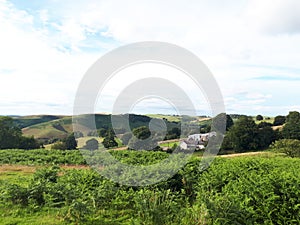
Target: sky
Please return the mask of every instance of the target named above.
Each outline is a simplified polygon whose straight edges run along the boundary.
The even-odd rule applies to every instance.
[[[181,1],[177,0],[154,1],[132,0],[125,1],[107,0],[79,0],[75,1],[41,0],[26,1],[22,0],[0,0],[0,98],[0,115],[72,114],[74,100],[79,83],[91,65],[103,55],[118,47],[140,41],[161,41],[178,45],[194,53],[205,63],[213,74],[222,92],[227,113],[235,113],[251,115],[261,114],[270,116],[285,115],[290,111],[300,109],[300,0],[242,0],[238,1],[200,0]],[[211,112],[203,94],[187,78],[170,68],[147,65],[138,65],[121,72],[108,82],[95,107],[95,112],[111,112],[116,97],[121,90],[141,74],[150,74],[177,82],[188,95],[195,104],[198,114],[203,115]],[[138,113],[157,113],[176,114],[176,110],[163,100],[149,98],[134,105],[132,111]]]

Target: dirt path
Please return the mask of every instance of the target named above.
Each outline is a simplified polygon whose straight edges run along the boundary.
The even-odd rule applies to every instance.
[[[38,169],[45,167],[46,166],[39,166],[41,165],[33,166],[22,165],[12,164],[2,164],[4,165],[0,165],[0,173],[15,172],[32,173],[33,173]],[[60,168],[65,169],[88,169],[91,168],[87,165],[59,165]]]
[[[251,156],[263,154],[266,154],[266,152],[247,152],[245,153],[237,153],[225,155],[219,155],[219,157],[228,158],[242,156]]]

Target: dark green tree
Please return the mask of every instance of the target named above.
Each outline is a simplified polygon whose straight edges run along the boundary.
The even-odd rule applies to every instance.
[[[99,145],[98,141],[94,138],[91,139],[87,141],[85,146],[83,147],[84,149],[93,150],[97,150],[99,146]]]
[[[258,149],[260,147],[259,130],[252,117],[246,116],[241,116],[229,130],[227,134],[228,136],[229,142],[231,142],[233,149],[237,152],[245,152],[245,151]]]
[[[256,118],[257,121],[260,121],[264,119],[262,115],[257,115]]]
[[[13,119],[5,116],[6,117],[0,117],[0,149],[7,149],[18,148],[19,146],[20,139],[22,135],[21,129],[14,125]]]
[[[165,139],[168,140],[172,139],[176,139],[180,138],[181,132],[180,128],[176,127],[173,127],[172,129],[168,131],[166,136]]]
[[[115,140],[115,134],[112,129],[108,129],[107,134],[104,138],[102,144],[103,144],[105,148],[110,148],[117,147],[118,145],[118,144]]]
[[[226,131],[230,130],[228,129],[231,128],[234,124],[233,120],[230,115],[226,114]]]
[[[261,122],[258,124],[258,128],[271,127],[272,127],[272,124],[267,122],[263,122],[265,121]]]
[[[286,117],[284,116],[279,115],[275,117],[274,120],[273,125],[276,126],[283,125],[286,121]]]
[[[154,139],[138,139],[137,137],[133,136],[130,140],[128,144],[128,148],[130,149],[137,150],[156,150],[158,148],[157,141]]]
[[[130,132],[126,132],[128,133],[123,134],[121,138],[121,140],[124,145],[128,145],[129,142],[132,137],[132,133]]]
[[[39,149],[41,145],[36,141],[38,140],[35,140],[33,136],[29,137],[27,137],[21,136],[19,140],[19,144],[18,148],[23,149]]]
[[[286,118],[286,123],[284,127],[283,128],[282,133],[284,138],[287,139],[296,139],[300,140],[300,113],[296,111],[291,111],[293,112],[289,112],[288,116]]]
[[[270,144],[276,140],[277,140],[278,135],[277,135],[276,131],[273,130],[272,127],[268,126],[261,128],[259,130],[258,136],[259,134],[259,148],[263,149],[269,147]]]
[[[158,148],[157,141],[155,136],[150,138],[151,134],[151,132],[148,127],[144,126],[143,126],[133,129],[133,133],[134,135],[130,140],[128,144],[128,146],[130,149],[139,150],[154,150]]]
[[[107,136],[107,130],[103,128],[100,128],[98,131],[98,133],[100,137],[104,137]]]
[[[145,139],[149,138],[151,134],[151,132],[148,127],[144,126],[139,127],[132,130],[134,131],[132,131],[134,135],[136,138],[144,140]]]
[[[104,138],[102,144],[103,142],[104,147],[106,148],[110,148],[117,147],[118,145],[118,144],[113,137],[108,136]]]
[[[229,128],[233,126],[233,121],[230,115],[223,113],[221,113],[219,114],[213,118],[212,122],[212,126],[213,130],[218,131],[223,133],[226,130],[224,129],[229,130]],[[211,130],[207,130],[208,133]]]
[[[77,143],[74,133],[70,134],[63,142],[65,145],[65,149],[68,150],[72,150],[77,148]]]

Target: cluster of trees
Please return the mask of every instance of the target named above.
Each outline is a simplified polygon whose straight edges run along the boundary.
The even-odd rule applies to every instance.
[[[274,131],[271,126],[265,126],[261,127],[255,123],[252,117],[248,116],[241,116],[234,124],[233,126],[229,128],[227,133],[224,139],[223,145],[223,149],[233,149],[237,152],[242,152],[246,151],[266,148],[274,141],[279,137],[278,131]]]
[[[35,140],[33,136],[31,137],[26,137],[22,135],[22,133],[21,129],[17,126],[15,126],[13,119],[10,117],[3,116],[5,117],[0,117],[0,149],[16,149],[14,148],[22,149],[33,149],[40,148],[40,144]]]
[[[62,150],[73,150],[77,148],[77,142],[75,136],[75,134],[73,133],[71,134],[66,138],[59,142],[57,142],[51,146],[51,149]]]
[[[242,152],[250,150],[264,149],[270,146],[270,144],[280,139],[300,140],[300,113],[295,111],[291,111],[287,116],[275,116],[273,124],[263,121],[258,124],[256,124],[252,117],[240,115],[235,123],[228,127],[227,128],[227,132],[224,139],[222,149],[226,150],[231,149],[235,150],[237,152]],[[274,130],[272,126],[277,126],[285,124],[281,130],[278,129]],[[260,121],[264,118],[260,115],[256,116],[256,120]],[[228,121],[229,115],[227,115],[227,127],[228,125]]]
[[[145,126],[141,126],[132,130],[132,133],[128,132],[123,135],[122,134],[121,140],[124,145],[128,145],[129,150],[130,149],[141,150],[159,150],[158,141],[162,139],[162,138],[161,134],[157,133],[152,133],[151,135],[151,132],[149,128]],[[172,131],[177,132],[177,130],[176,129],[172,129]],[[178,135],[180,136],[180,131]]]

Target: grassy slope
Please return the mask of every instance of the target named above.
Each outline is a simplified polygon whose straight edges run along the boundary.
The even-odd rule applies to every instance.
[[[52,120],[45,122],[39,123],[23,128],[22,130],[25,136],[33,136],[38,139],[60,139],[64,138],[73,131],[72,124],[72,116],[65,116],[58,119]],[[133,115],[135,116],[130,117],[129,124],[131,129],[142,126],[148,126],[149,122],[151,119],[150,117],[138,115]],[[111,127],[111,115],[98,114],[95,116],[96,126],[98,129],[102,127]],[[175,122],[167,121],[167,126],[169,130],[173,127],[180,126]],[[87,116],[82,116],[78,119],[82,120],[81,124],[87,124]],[[80,130],[84,130],[88,128],[83,125]],[[31,120],[32,118],[28,119]]]
[[[21,128],[23,128],[31,126],[37,124],[48,122],[50,121],[59,119],[63,117],[64,116],[46,115],[34,115],[32,116],[27,116],[13,117],[14,119],[15,124]]]

